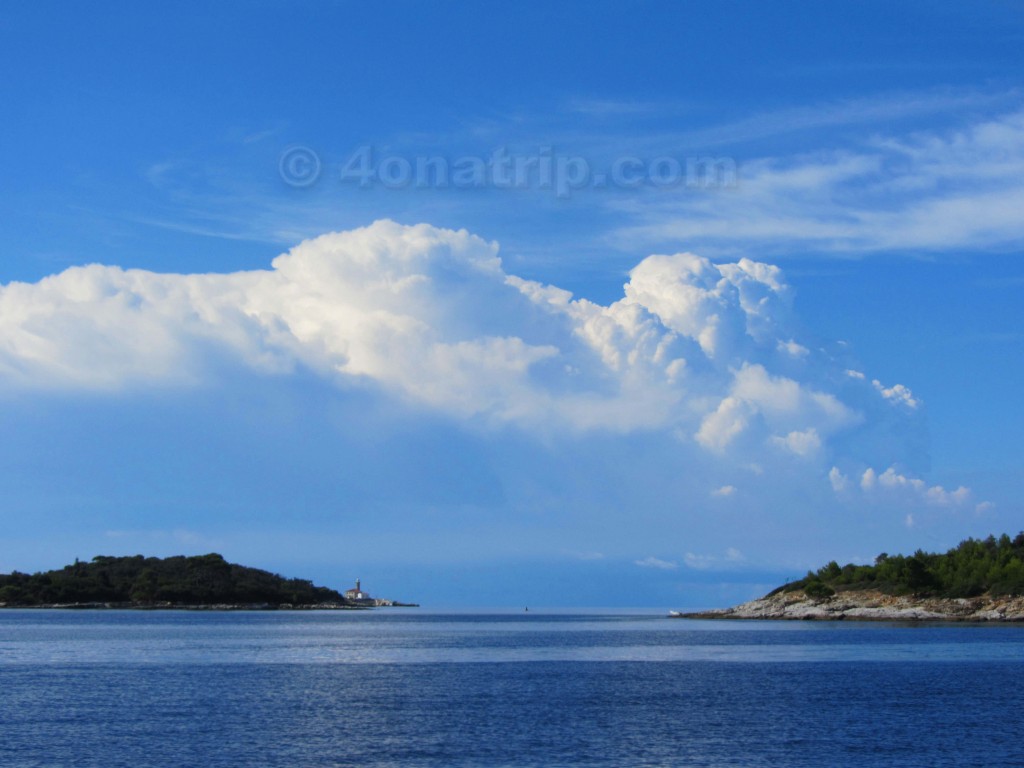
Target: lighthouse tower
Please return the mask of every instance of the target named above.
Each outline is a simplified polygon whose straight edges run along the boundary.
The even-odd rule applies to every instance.
[[[356,583],[354,588],[347,590],[344,594],[345,598],[352,600],[370,600],[372,599],[370,595],[362,591],[361,582],[357,577]]]

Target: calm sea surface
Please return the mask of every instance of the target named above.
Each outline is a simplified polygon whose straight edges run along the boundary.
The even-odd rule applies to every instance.
[[[0,766],[200,766],[615,766],[914,767],[1024,766],[1024,626],[906,625],[866,623],[703,622],[614,613],[431,614],[414,609],[370,612],[268,613],[0,611]]]

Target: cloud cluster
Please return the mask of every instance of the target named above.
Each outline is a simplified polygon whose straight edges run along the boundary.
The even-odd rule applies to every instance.
[[[804,338],[792,314],[790,291],[779,268],[745,259],[720,265],[690,253],[648,256],[631,271],[621,299],[605,306],[504,272],[496,246],[468,233],[380,221],[370,226],[305,241],[274,260],[271,269],[225,274],[163,274],[96,265],[73,268],[33,284],[13,283],[0,288],[0,386],[5,390],[117,391],[209,384],[235,367],[274,377],[306,370],[335,383],[341,392],[358,388],[478,429],[514,429],[539,436],[657,434],[672,436],[678,468],[711,461],[717,469],[703,496],[729,497],[757,475],[787,472],[845,493],[855,488],[845,473],[871,471],[872,465],[914,464],[916,447],[893,439],[919,418],[918,400],[903,385],[883,386]],[[930,504],[959,504],[968,492],[929,488],[890,470],[877,477],[880,488],[909,488]]]
[[[871,492],[877,488],[890,491],[905,491],[921,497],[929,504],[940,506],[963,505],[970,499],[970,490],[962,485],[952,491],[947,491],[941,485],[928,486],[921,478],[909,477],[896,471],[892,466],[879,475],[872,467],[865,470],[860,479],[860,486],[864,491]]]

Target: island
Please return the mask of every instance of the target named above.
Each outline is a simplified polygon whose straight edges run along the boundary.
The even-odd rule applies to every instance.
[[[141,555],[122,557],[98,556],[87,562],[78,561],[61,569],[32,574],[18,573],[0,574],[0,607],[187,609],[247,610],[260,609],[310,609],[333,610],[362,609],[384,605],[411,605],[388,600],[354,598],[303,579],[286,578],[267,571],[227,562],[220,554],[210,553],[202,556],[145,557]]]
[[[1011,622],[1024,621],[1024,532],[1012,539],[1007,535],[980,540],[968,539],[943,554],[926,553],[919,550],[911,556],[880,554],[872,565],[839,565],[834,561],[800,579],[779,587],[763,597],[734,607],[691,613],[671,612],[672,618],[730,619],[841,620]]]

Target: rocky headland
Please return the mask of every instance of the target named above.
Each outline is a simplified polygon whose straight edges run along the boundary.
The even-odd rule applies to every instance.
[[[1013,538],[1006,534],[979,539],[967,539],[944,553],[930,553],[919,550],[908,556],[880,553],[872,565],[849,563],[841,566],[834,560],[800,579],[786,583],[761,598],[730,608],[683,614],[672,611],[672,617],[712,619],[853,620],[906,621],[1024,622],[1024,531]]]
[[[679,614],[679,618],[720,619],[907,621],[996,622],[1024,622],[1024,596],[985,596],[965,598],[949,598],[888,595],[876,590],[843,591],[827,597],[811,597],[801,590],[778,592],[734,607],[693,613]]]

